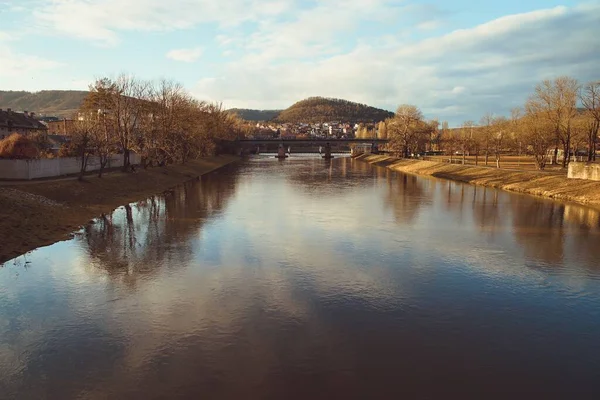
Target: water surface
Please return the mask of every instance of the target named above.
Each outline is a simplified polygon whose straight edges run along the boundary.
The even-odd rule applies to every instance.
[[[56,244],[10,262],[0,269],[0,398],[143,398],[255,398],[259,399],[374,398],[442,398],[460,395],[464,398],[600,398],[600,216],[596,210],[442,180],[404,175],[346,158],[337,158],[329,162],[317,158],[293,157],[284,161],[262,157],[218,171],[167,193],[121,208],[82,231],[73,240]]]

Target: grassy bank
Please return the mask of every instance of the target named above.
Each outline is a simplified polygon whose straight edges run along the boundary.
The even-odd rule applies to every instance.
[[[87,176],[83,182],[73,179],[30,183],[0,187],[0,262],[6,261],[36,248],[69,238],[70,234],[92,219],[104,213],[108,213],[122,205],[142,199],[236,161],[239,157],[229,156],[215,156],[189,162],[185,165],[176,165],[160,168],[152,168],[131,173],[115,172],[100,178]]]
[[[566,174],[562,173],[533,171],[520,171],[499,169],[487,167],[458,165],[428,161],[399,159],[383,155],[363,155],[356,158],[360,160],[402,172],[436,177],[523,193],[566,201],[571,201],[600,208],[600,182],[571,179],[567,179]]]

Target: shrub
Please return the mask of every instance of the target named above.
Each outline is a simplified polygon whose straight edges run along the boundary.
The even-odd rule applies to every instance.
[[[75,157],[79,156],[79,154],[78,150],[72,140],[61,145],[58,152],[58,156],[61,157]]]
[[[0,141],[0,158],[23,159],[33,159],[39,157],[39,151],[36,145],[28,138],[19,134],[15,133]]]

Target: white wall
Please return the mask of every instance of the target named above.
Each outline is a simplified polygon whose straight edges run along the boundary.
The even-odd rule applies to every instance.
[[[20,179],[24,180],[29,179],[29,167],[27,161],[23,160],[0,160],[0,179]]]
[[[568,178],[575,179],[583,179],[587,180],[600,181],[600,164],[591,164],[579,162],[570,162],[568,168]]]
[[[79,173],[81,166],[81,158],[71,157],[69,158],[41,159],[37,160],[14,160],[0,159],[0,179],[24,180],[59,176]],[[106,168],[116,168],[123,166],[123,155],[111,155]],[[100,169],[99,157],[89,157],[86,171],[95,171]],[[130,158],[130,162],[135,165],[140,164],[141,158],[138,154],[131,153]]]
[[[40,159],[38,160],[28,160],[29,171],[29,175],[28,179],[44,178],[47,177],[60,176],[60,159]]]

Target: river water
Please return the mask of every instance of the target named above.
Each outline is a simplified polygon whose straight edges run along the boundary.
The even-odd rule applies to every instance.
[[[38,399],[227,398],[253,399],[444,398],[600,398],[600,214],[588,208],[442,180],[404,175],[344,157],[328,162],[317,158],[293,157],[284,161],[261,157],[221,170],[162,195],[121,208],[78,233],[73,240],[46,247],[0,267],[0,398]]]

